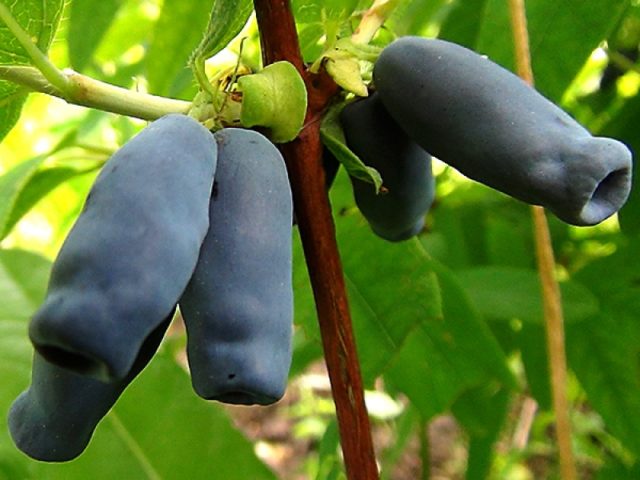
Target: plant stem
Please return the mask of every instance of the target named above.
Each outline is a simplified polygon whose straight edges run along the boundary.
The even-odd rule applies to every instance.
[[[67,80],[68,88],[66,94],[53,85],[35,67],[0,66],[0,79],[7,80],[32,90],[61,98],[71,103],[79,105],[148,120],[153,120],[169,113],[187,113],[191,106],[190,102],[166,98],[137,92],[129,90],[96,80],[72,71],[62,72]]]
[[[379,478],[372,442],[362,383],[341,264],[335,236],[335,229],[325,187],[324,172],[321,164],[322,146],[320,139],[320,117],[332,97],[338,90],[335,84],[326,74],[312,75],[305,71],[299,47],[294,20],[288,0],[254,0],[265,65],[282,60],[289,61],[299,70],[305,79],[309,97],[305,126],[297,139],[281,146],[290,176],[296,214],[308,269],[312,284],[327,366],[332,387],[347,475],[350,480],[374,480]]]
[[[4,3],[0,2],[0,18],[25,50],[28,55],[35,66],[49,82],[52,85],[65,96],[70,86],[67,77],[56,67],[52,64],[48,58],[33,42],[30,36],[18,23]]]
[[[373,4],[365,13],[359,25],[350,39],[355,43],[368,44],[373,38],[378,30],[397,6],[401,0],[375,0]]]
[[[571,428],[569,414],[569,408],[566,391],[567,385],[567,365],[565,347],[564,322],[560,292],[555,273],[555,261],[548,224],[543,207],[533,206],[532,210],[535,233],[535,243],[539,274],[542,286],[544,312],[552,394],[556,420],[556,432],[558,444],[561,475],[562,480],[576,480],[577,472],[571,444]],[[518,74],[533,87],[534,81],[530,53],[524,0],[509,0],[509,5],[514,38]]]

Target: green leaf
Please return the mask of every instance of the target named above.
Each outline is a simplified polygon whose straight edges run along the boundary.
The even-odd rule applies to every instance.
[[[389,243],[375,237],[361,217],[351,215],[337,219],[338,237],[349,295],[358,347],[361,357],[361,367],[365,381],[368,385],[383,371],[401,349],[408,336],[422,325],[433,322],[437,323],[441,316],[440,293],[434,273],[424,261],[424,254],[416,242]]]
[[[18,120],[27,95],[23,90],[11,83],[4,81],[0,81],[0,142],[9,133]]]
[[[469,447],[466,474],[466,478],[473,479],[487,478],[491,467],[494,451],[494,445],[500,436],[501,430],[509,412],[510,395],[505,389],[493,384],[488,384],[468,390],[459,397],[452,407],[452,411],[458,421],[464,428],[469,437]]]
[[[209,23],[204,36],[192,55],[192,62],[196,60],[205,60],[213,56],[224,48],[242,29],[248,20],[253,10],[253,4],[251,0],[214,0],[214,2],[209,19]]]
[[[509,267],[487,266],[460,271],[458,277],[461,283],[468,293],[479,312],[487,318],[497,318],[507,320],[517,319],[531,323],[541,323],[543,319],[542,294],[538,275],[536,271]],[[598,301],[590,291],[575,281],[561,282],[561,290],[566,322],[577,322],[589,317],[598,311]]]
[[[532,395],[538,403],[541,410],[551,410],[552,406],[550,385],[549,368],[549,363],[547,351],[546,333],[544,325],[538,324],[527,323],[523,324],[518,336],[519,347],[529,389]]]
[[[36,172],[47,156],[42,155],[20,163],[15,166],[0,177],[0,232],[6,232],[9,225],[13,209],[22,191]]]
[[[30,34],[31,38],[41,51],[47,52],[57,29],[64,4],[64,0],[42,0],[36,1],[4,2],[12,15],[26,32]],[[24,49],[6,26],[0,20],[0,44],[2,48],[0,52],[0,65],[32,65],[31,59]]]
[[[273,142],[280,143],[291,141],[297,136],[303,125],[307,107],[307,95],[305,83],[296,68],[288,62],[281,61],[267,66],[259,73],[243,76],[238,79],[238,85],[242,93],[242,106],[240,118],[244,127],[262,126],[270,129],[270,138]]]
[[[337,160],[341,162],[352,177],[371,183],[375,186],[376,192],[379,192],[383,182],[382,178],[377,170],[371,167],[366,166],[359,157],[348,148],[342,127],[339,120],[339,116],[343,106],[338,106],[330,109],[322,120],[321,129],[321,136],[323,144],[330,150]]]
[[[318,471],[314,480],[329,480],[338,479],[344,468],[343,462],[341,460],[339,452],[340,440],[338,426],[336,421],[332,421],[327,426],[324,434],[320,442],[318,452]]]
[[[591,54],[609,34],[630,2],[626,0],[602,0],[559,2],[552,0],[540,0],[526,3],[533,69],[536,80],[536,87],[553,101],[559,102],[564,92]],[[466,20],[483,24],[474,49],[489,56],[492,60],[512,70],[514,69],[512,32],[508,10],[502,0],[487,0],[482,19],[472,18]],[[473,15],[470,8],[469,14]]]
[[[0,377],[2,384],[0,391],[0,478],[41,478],[36,476],[25,474],[29,463],[24,455],[17,451],[9,437],[6,419],[10,405],[17,396],[29,383],[32,349],[27,333],[27,322],[44,298],[51,265],[49,261],[36,254],[19,250],[0,250],[0,316]],[[1,475],[8,471],[12,473],[20,472],[20,476]]]
[[[398,243],[385,242],[374,235],[365,221],[355,208],[350,186],[344,173],[339,173],[332,189],[331,203],[338,214],[335,219],[338,238],[348,288],[359,355],[367,382],[382,372],[389,382],[408,396],[426,418],[443,411],[450,406],[459,393],[490,378],[498,379],[511,387],[515,383],[503,353],[487,327],[481,321],[452,274],[430,258],[416,239]]]
[[[434,0],[427,2],[423,0],[404,0],[399,5],[385,24],[395,35],[400,36],[410,35],[427,36],[427,33],[432,25],[441,23],[443,14],[450,8],[450,0]]]
[[[60,166],[37,170],[21,187],[11,209],[3,229],[0,232],[0,239],[6,237],[10,232],[18,221],[41,199],[61,184],[77,176],[93,171],[98,167],[82,169]]]
[[[473,49],[478,39],[482,23],[477,20],[483,18],[484,11],[488,0],[457,0],[452,4],[451,8],[442,26],[438,37]]]
[[[599,470],[598,469],[596,480],[609,480],[613,479],[620,480],[637,480],[640,476],[640,462],[637,461],[634,465],[628,466],[609,460],[605,466]]]
[[[640,277],[637,266],[637,259],[640,255],[640,236],[628,238],[628,245],[617,250],[614,254],[595,261],[574,275],[574,279],[587,287],[597,298],[601,306],[600,311],[619,312],[625,312],[631,315],[636,315],[640,310]]]
[[[43,52],[47,52],[57,29],[64,4],[64,0],[42,0],[40,1],[15,1],[5,4],[13,16]],[[22,106],[26,97],[21,88],[11,83],[4,81],[0,81],[0,142],[18,120]],[[0,20],[0,65],[32,65],[31,60],[23,48],[5,25]]]
[[[172,88],[177,78],[186,68],[192,51],[196,47],[207,24],[208,16],[211,10],[212,0],[194,0],[190,1],[165,1],[160,16],[155,25],[150,45],[145,60],[150,91],[155,94],[162,95],[168,95],[172,93]]]
[[[453,274],[434,262],[431,266],[437,274],[442,294],[443,318],[436,321],[428,322],[408,338],[404,347],[385,376],[392,384],[404,392],[425,418],[430,418],[447,410],[464,390],[484,384],[492,379],[497,379],[510,389],[515,387],[516,382],[507,364],[506,357],[486,325],[482,323]]]
[[[567,329],[567,348],[570,365],[587,394],[591,404],[606,422],[607,428],[638,456],[640,456],[640,417],[635,413],[640,411],[640,329],[638,314],[640,310],[640,285],[637,267],[637,259],[640,252],[640,241],[634,237],[628,247],[619,250],[614,254],[594,262],[577,274],[576,278],[591,289],[598,298],[601,306],[600,312],[586,321]]]
[[[292,8],[297,21],[301,23],[309,23],[334,24],[347,20],[355,10],[358,4],[358,0],[292,0]]]
[[[359,61],[351,54],[341,50],[334,50],[327,53],[324,57],[324,63],[327,73],[333,78],[336,83],[346,91],[361,97],[368,97],[368,90],[361,76]]]
[[[640,347],[637,340],[640,336],[640,328],[637,317],[637,311],[632,313],[615,311],[604,313],[593,317],[587,322],[583,322],[577,327],[567,329],[567,350],[570,365],[587,394],[590,404],[603,418],[609,431],[625,444],[636,456],[640,456],[640,439],[637,434],[640,429],[640,390]]]
[[[91,0],[72,0],[69,15],[69,28],[67,38],[69,54],[69,58],[74,69],[78,71],[84,70],[86,66],[90,64],[95,51],[112,22],[124,0],[102,0],[98,2]]]
[[[50,262],[42,257],[33,253],[20,250],[0,250],[0,296],[3,300],[0,304],[0,321],[8,321],[23,320],[29,318],[44,299],[50,268]]]
[[[310,24],[302,27],[299,31],[298,37],[304,61],[310,63],[316,60],[321,54],[323,48],[320,41],[324,34],[324,30],[322,26],[318,24]]]

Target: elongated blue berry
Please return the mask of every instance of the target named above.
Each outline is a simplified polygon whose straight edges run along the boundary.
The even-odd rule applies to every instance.
[[[36,350],[33,361],[31,386],[14,401],[8,416],[8,424],[11,435],[18,448],[34,459],[50,462],[58,462],[69,461],[81,454],[87,446],[98,423],[105,416],[128,385],[148,363],[156,351],[174,312],[152,332],[142,345],[132,368],[123,379],[111,383],[107,383],[75,373],[48,362]]]
[[[364,181],[351,177],[356,204],[369,223],[373,231],[379,236],[390,241],[401,241],[413,237],[424,227],[424,216],[434,201],[435,183],[432,175],[430,155],[409,138],[390,116],[383,105],[378,95],[374,95],[346,106],[341,115],[341,121],[349,148],[360,157],[365,164],[374,168],[381,174],[386,193],[376,194],[374,186]]]
[[[234,404],[269,404],[279,399],[284,394],[291,358],[292,316],[293,311],[291,273],[292,198],[284,162],[278,150],[261,134],[247,130],[228,128],[214,134],[218,143],[218,165],[210,206],[210,227],[202,248],[196,270],[180,301],[180,308],[186,325],[188,338],[187,351],[193,387],[201,397]]]
[[[83,210],[68,236],[53,266],[46,300],[30,324],[30,337],[36,349],[48,362],[104,380],[123,379],[129,372],[143,341],[171,312],[193,273],[201,245],[208,228],[208,207],[216,161],[217,146],[212,134],[193,119],[183,115],[168,115],[154,122],[124,146],[107,162],[90,191]]]
[[[545,206],[567,223],[579,225],[591,225],[599,223],[620,209],[628,197],[631,183],[631,153],[625,145],[611,138],[594,137],[567,114],[509,71],[468,49],[445,41],[405,36],[386,47],[374,66],[374,81],[380,97],[391,115],[407,134],[430,153],[453,166],[469,177],[526,202]]]

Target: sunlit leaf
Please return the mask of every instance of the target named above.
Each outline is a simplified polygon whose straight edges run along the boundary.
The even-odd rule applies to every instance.
[[[212,0],[196,0],[192,1],[165,1],[160,16],[155,25],[148,53],[145,58],[148,79],[151,92],[160,95],[169,95],[178,75],[186,69],[191,53],[198,43],[207,24],[208,17],[211,10]]]
[[[124,0],[102,0],[98,2],[91,0],[72,0],[69,15],[69,29],[67,39],[69,50],[69,58],[74,69],[81,71],[91,62],[94,52],[100,43],[105,33],[111,24]]]
[[[248,20],[253,9],[253,4],[251,0],[214,0],[213,6],[210,13],[209,20],[204,36],[192,55],[192,59],[206,59],[213,56],[224,48],[242,29]]]
[[[3,228],[0,232],[0,238],[7,236],[16,224],[37,202],[61,184],[75,177],[95,170],[95,168],[88,168],[82,169],[62,166],[58,166],[39,170],[32,174],[21,187],[14,201],[11,205],[12,207]],[[0,176],[0,189],[2,184]]]
[[[35,174],[39,167],[46,158],[45,156],[39,156],[34,158],[20,163],[7,172],[0,176],[0,232],[6,232],[9,226],[11,216],[15,205],[22,191]]]
[[[24,30],[29,34],[40,50],[46,53],[54,37],[64,5],[64,0],[41,0],[39,1],[24,1],[5,3],[13,16]],[[18,120],[20,111],[26,97],[21,92],[20,88],[6,81],[0,80],[0,141],[4,137]],[[31,65],[32,61],[9,29],[0,20],[0,65]]]

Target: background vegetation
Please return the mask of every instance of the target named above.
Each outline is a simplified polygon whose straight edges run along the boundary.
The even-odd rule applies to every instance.
[[[438,199],[419,238],[393,245],[375,238],[354,206],[346,174],[340,172],[331,195],[365,383],[369,391],[383,478],[403,478],[397,467],[409,455],[427,461],[426,425],[442,414],[452,415],[461,428],[441,470],[450,478],[530,478],[558,478],[540,293],[534,257],[530,210],[524,205],[466,179],[440,163],[437,168]],[[142,121],[75,106],[41,94],[29,95],[7,81],[0,85],[0,183],[0,479],[214,478],[267,479],[278,476],[264,462],[276,465],[277,440],[256,441],[244,412],[199,400],[191,390],[182,355],[184,335],[178,321],[155,359],[101,423],[88,450],[77,460],[61,466],[32,462],[16,450],[7,434],[6,413],[12,400],[29,384],[31,349],[26,333],[27,322],[42,300],[52,259],[77,215],[96,172],[107,157],[142,127]],[[567,325],[567,344],[573,444],[582,478],[613,479],[640,478],[640,273],[640,190],[636,187],[620,215],[596,227],[575,228],[550,217]],[[197,91],[191,71],[185,67],[207,24],[213,0],[178,2],[155,0],[44,0],[19,2],[13,13],[29,32],[57,66],[68,66],[92,77],[135,90],[190,100]],[[527,7],[536,87],[597,134],[613,136],[640,152],[640,68],[637,62],[640,37],[640,8],[636,0],[528,0]],[[291,383],[292,396],[273,414],[286,420],[285,442],[307,441],[303,458],[281,478],[340,479],[337,433],[329,401],[308,387],[322,354],[314,308],[301,249],[297,241],[294,268],[297,329]],[[407,0],[400,3],[375,41],[381,46],[400,35],[436,36],[468,46],[513,70],[512,35],[505,0]],[[305,60],[315,60],[335,33],[348,34],[369,2],[353,0],[293,0]],[[29,62],[9,31],[0,23],[0,65]],[[253,19],[243,31],[242,61],[253,68],[260,65],[258,36]],[[241,44],[237,38],[207,66],[213,70],[235,64]]]

